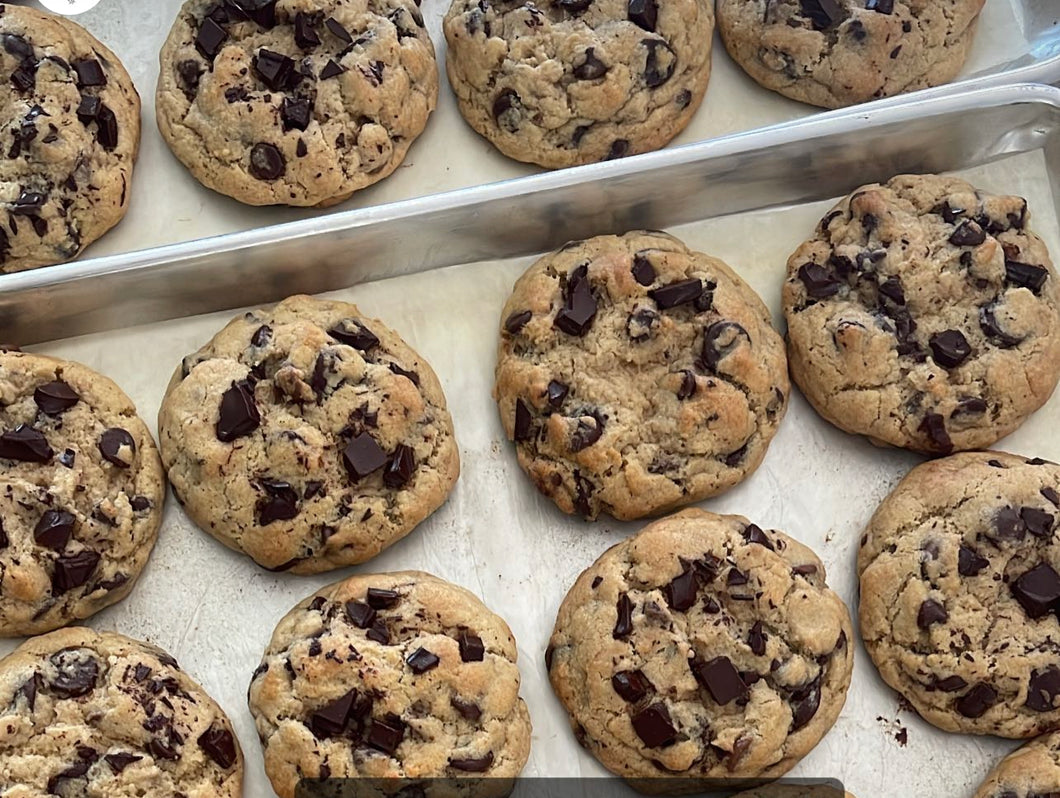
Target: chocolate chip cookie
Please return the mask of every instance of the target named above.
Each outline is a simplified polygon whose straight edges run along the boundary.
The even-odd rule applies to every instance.
[[[446,58],[447,73],[461,112],[469,125],[510,158],[553,168],[589,163],[660,149],[687,125],[700,104],[709,79],[714,5],[706,0],[491,0],[454,0],[442,24],[449,47]]]
[[[957,75],[970,49],[983,0],[794,0],[718,0],[718,26],[729,54],[760,85],[796,100],[831,109],[947,83]]]
[[[459,455],[442,389],[433,371],[395,332],[346,303],[294,296],[270,309],[249,312],[236,318],[201,349],[185,358],[172,379],[159,412],[161,454],[175,494],[194,522],[230,548],[246,553],[265,568],[309,574],[363,562],[406,535],[444,502],[459,473]]]
[[[824,568],[813,551],[779,531],[765,530],[739,516],[719,516],[694,508],[652,523],[635,536],[609,549],[580,576],[562,603],[545,658],[552,686],[567,710],[577,739],[612,772],[631,780],[682,779],[678,789],[704,788],[702,780],[777,778],[813,748],[839,716],[850,680],[853,660],[850,617],[842,601],[826,586]]]
[[[639,231],[620,236],[602,236],[570,244],[536,262],[517,282],[503,312],[495,394],[506,434],[516,443],[519,462],[537,486],[565,512],[594,518],[603,510],[622,520],[642,517],[703,499],[737,484],[757,468],[785,412],[790,388],[782,340],[772,327],[766,307],[752,289],[720,260],[692,251],[666,233]]]
[[[0,269],[5,274],[70,261],[124,218],[129,202],[132,174],[140,140],[140,100],[131,79],[117,57],[86,30],[70,20],[20,5],[0,3]]]
[[[437,102],[438,78],[434,49],[415,0],[186,0],[161,52],[156,104],[158,127],[177,158],[207,187],[251,205],[325,206],[335,204],[392,173],[402,162],[412,142],[419,136]]]
[[[0,793],[13,796],[215,796],[219,798],[238,798],[242,792],[243,757],[231,724],[221,708],[161,648],[117,634],[73,627],[31,639],[0,662],[0,770]]]
[[[1048,400],[1060,377],[1060,284],[1042,240],[1028,229],[1028,204],[1019,197],[989,195],[956,178],[905,175],[857,189],[824,216],[814,235],[790,257],[783,293],[792,377],[822,417],[848,432],[866,435],[874,441],[932,454],[987,447],[1013,430]]]
[[[90,616],[130,593],[155,544],[165,496],[164,476],[156,445],[130,399],[109,379],[77,363],[14,351],[1,351],[0,356],[0,598],[0,636],[35,635]]]
[[[517,777],[529,755],[531,725],[526,706],[520,696],[516,644],[506,623],[466,590],[422,572],[411,571],[386,574],[362,574],[325,588],[302,602],[280,621],[250,684],[249,703],[263,745],[266,771],[279,798],[292,798],[299,779],[387,778],[396,779],[481,779],[490,795],[489,782]],[[461,794],[479,794],[475,788]]]
[[[915,467],[878,508],[863,536],[858,563],[861,581],[860,625],[867,648],[885,682],[905,696],[926,720],[944,730],[1024,739],[1060,727],[1060,666],[1055,645],[1060,638],[1060,541],[1056,536],[1060,513],[1060,465],[999,452],[962,453]]]
[[[988,776],[973,798],[1053,798],[1060,793],[1060,733],[1054,733],[1029,741],[1001,761]]]

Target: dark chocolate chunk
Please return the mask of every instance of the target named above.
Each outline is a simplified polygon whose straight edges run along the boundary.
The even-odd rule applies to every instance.
[[[590,47],[585,50],[585,57],[584,61],[573,69],[574,77],[579,80],[595,80],[604,76],[608,72],[608,67],[594,55],[594,48]]]
[[[100,98],[94,96],[87,95],[82,96],[76,112],[78,119],[86,126],[98,118],[102,105]]]
[[[904,306],[906,302],[903,287],[899,278],[895,276],[891,276],[884,280],[878,287],[879,294],[899,306]]]
[[[292,59],[282,54],[263,48],[258,51],[253,60],[253,66],[254,70],[265,85],[273,91],[280,91],[286,88],[293,72],[295,63]]]
[[[203,21],[200,27],[195,40],[195,47],[208,61],[212,61],[217,54],[228,37],[227,32],[211,18],[207,17]]]
[[[372,436],[368,432],[363,432],[349,442],[343,452],[343,464],[350,477],[355,481],[363,478],[375,472],[387,464],[387,456]]]
[[[334,327],[328,330],[328,334],[340,342],[363,352],[368,352],[379,344],[379,339],[371,330],[357,320],[351,319],[344,319]]]
[[[532,313],[530,310],[513,312],[506,320],[504,324],[505,330],[511,334],[516,334],[529,322],[532,317]]]
[[[693,673],[698,681],[706,688],[717,703],[721,705],[725,705],[736,699],[746,698],[748,694],[748,689],[736,668],[727,657],[720,656],[706,662],[702,662],[694,660],[690,662]]]
[[[390,634],[385,622],[382,618],[377,618],[375,622],[371,628],[367,630],[366,636],[368,639],[383,645],[390,645]]]
[[[250,434],[260,426],[261,417],[255,402],[253,386],[246,380],[231,383],[231,387],[223,394],[220,404],[219,417],[216,427],[216,437],[223,442],[230,442]]]
[[[964,414],[974,415],[984,413],[988,408],[986,401],[979,397],[961,397],[958,401],[957,405],[951,413],[951,418]]]
[[[120,773],[130,765],[143,759],[142,756],[124,752],[119,752],[112,754],[108,754],[103,757],[104,760],[115,773]]]
[[[995,513],[993,520],[994,527],[999,537],[1016,540],[1024,538],[1027,531],[1026,526],[1017,509],[1009,506],[1002,508]]]
[[[271,340],[272,334],[272,328],[267,325],[262,325],[255,331],[251,338],[251,345],[259,348],[265,346]]]
[[[1060,508],[1060,494],[1052,487],[1047,486],[1040,489],[1040,494],[1056,507]]]
[[[48,691],[63,699],[72,699],[86,695],[94,689],[99,675],[99,662],[92,654],[85,650],[71,649],[63,649],[52,655],[49,659],[56,671],[56,675],[47,685]]]
[[[650,682],[640,669],[635,670],[617,672],[612,676],[611,683],[616,693],[626,701],[630,703],[635,703],[639,701],[653,688]]]
[[[656,28],[658,12],[658,8],[656,0],[628,0],[627,11],[628,19],[643,29],[650,32],[654,32]]]
[[[92,59],[85,59],[87,60],[74,61],[71,65],[76,75],[78,87],[82,87],[104,86],[107,82],[106,76],[99,61]]]
[[[23,189],[12,205],[10,212],[13,214],[31,217],[40,213],[47,199],[47,195],[44,193],[33,191]]]
[[[696,375],[691,371],[686,369],[682,371],[682,382],[677,392],[677,396],[679,400],[687,400],[695,395],[697,388]]]
[[[453,696],[450,700],[450,705],[465,719],[469,721],[476,722],[480,719],[482,713],[480,707],[474,703],[463,699],[458,696]]]
[[[308,153],[308,149],[303,139],[299,138],[296,147],[296,154],[298,158],[305,157]]]
[[[668,604],[676,611],[685,612],[696,603],[698,584],[693,568],[687,568],[666,586],[665,593]]]
[[[638,736],[648,748],[662,748],[673,744],[676,740],[677,732],[672,722],[666,706],[661,702],[656,702],[635,714],[632,719],[634,729]]]
[[[648,291],[649,295],[656,303],[659,309],[665,310],[694,301],[703,293],[703,285],[701,279],[695,278],[676,282]]]
[[[275,24],[275,7],[278,0],[233,0],[234,3],[244,15],[262,28],[271,29]]]
[[[37,544],[60,552],[67,544],[73,534],[77,519],[70,513],[64,510],[52,510],[45,511],[35,526],[34,531],[34,538]]]
[[[824,30],[834,26],[845,16],[843,8],[837,0],[799,0],[802,13],[809,18],[816,30]]]
[[[522,399],[517,399],[515,411],[514,436],[514,440],[520,442],[529,440],[533,437],[532,426],[532,415],[528,406],[524,403]]]
[[[325,26],[334,36],[347,44],[352,44],[353,40],[352,36],[342,24],[332,17],[330,17],[324,21]]]
[[[570,442],[570,448],[572,452],[579,452],[596,443],[602,436],[605,426],[604,418],[596,411],[578,418],[578,423],[571,435]]]
[[[286,169],[286,162],[284,156],[276,146],[270,143],[258,143],[251,149],[249,171],[252,176],[263,181],[272,181],[283,175]]]
[[[935,680],[934,688],[945,692],[955,692],[961,690],[967,686],[967,682],[960,676],[955,675]]]
[[[705,331],[701,354],[701,360],[704,367],[711,372],[717,372],[717,368],[721,361],[737,347],[741,336],[750,343],[750,338],[742,326],[734,322],[726,321],[720,321],[713,324]]]
[[[317,19],[315,15],[303,12],[297,12],[295,16],[295,29],[294,34],[296,43],[303,51],[310,51],[321,44],[321,40],[316,30]]]
[[[88,549],[72,554],[62,554],[55,560],[52,581],[52,595],[58,595],[85,584],[91,576],[101,558],[99,554]]]
[[[938,623],[942,623],[949,619],[948,613],[943,605],[932,599],[926,599],[920,606],[917,617],[917,624],[919,628],[927,630],[931,625]]]
[[[616,139],[611,145],[607,154],[603,160],[612,160],[624,157],[629,153],[630,143],[627,139]]]
[[[467,631],[463,631],[457,638],[462,662],[478,662],[484,660],[485,648],[481,638]]]
[[[116,116],[112,110],[103,103],[100,107],[96,121],[97,125],[96,137],[101,146],[108,151],[112,151],[117,147],[119,134]]]
[[[54,453],[43,434],[32,426],[20,424],[13,430],[3,432],[0,436],[0,458],[27,462],[46,463],[51,460]]]
[[[223,769],[228,769],[235,764],[237,757],[235,742],[232,733],[221,725],[213,725],[196,740],[201,749],[219,766]]]
[[[937,413],[927,413],[918,427],[918,431],[927,436],[934,448],[943,453],[949,453],[953,448],[951,439],[946,429],[944,417]]]
[[[412,671],[416,674],[422,674],[438,666],[440,660],[435,654],[421,647],[420,647],[407,658],[406,662]]]
[[[375,588],[369,588],[367,592],[367,602],[369,606],[376,610],[392,608],[398,604],[400,600],[400,595],[395,591],[387,589]]]
[[[971,347],[964,335],[959,330],[946,330],[932,335],[929,340],[929,345],[933,358],[937,363],[945,368],[955,368],[965,361],[971,354]]]
[[[416,463],[413,448],[404,444],[399,444],[395,450],[387,466],[383,479],[386,486],[393,489],[400,489],[409,483],[416,469]]]
[[[1035,619],[1040,618],[1056,608],[1060,599],[1060,576],[1048,563],[1042,562],[1022,574],[1009,585],[1011,592],[1030,618]]]
[[[126,430],[121,428],[111,428],[106,430],[101,434],[98,446],[100,453],[105,460],[121,468],[128,468],[132,462],[122,459],[122,450],[128,447],[130,459],[137,449],[132,435]]]
[[[35,55],[33,47],[24,37],[17,34],[5,33],[0,38],[2,38],[4,50],[8,53],[14,56],[19,60],[32,59]]]
[[[989,560],[981,556],[972,548],[962,545],[959,550],[958,563],[958,572],[963,576],[976,576],[981,571],[989,565]]]
[[[964,695],[955,700],[955,707],[959,713],[965,717],[973,719],[978,718],[985,714],[998,701],[998,694],[994,688],[984,683],[979,683],[974,686]]]
[[[756,621],[749,632],[748,643],[753,653],[757,656],[762,656],[765,654],[767,637],[763,630],[763,626],[761,621]]]
[[[10,77],[11,84],[21,93],[26,94],[34,90],[36,82],[37,63],[31,58],[27,58],[20,63],[13,71]]]
[[[1020,518],[1027,530],[1036,537],[1043,539],[1047,538],[1051,536],[1054,522],[1054,517],[1050,514],[1044,511],[1034,507],[1025,506],[1021,508],[1019,512]]]
[[[280,112],[284,130],[296,129],[304,132],[311,121],[312,107],[310,100],[303,98],[287,98],[283,100]]]
[[[798,730],[807,724],[815,715],[819,707],[821,697],[820,678],[819,678],[806,687],[794,692],[791,699],[793,709],[792,730]]]
[[[404,737],[406,727],[399,717],[391,713],[384,719],[372,718],[367,731],[366,740],[368,745],[390,756],[394,754]]]
[[[893,12],[894,0],[867,0],[866,5],[866,10],[876,11],[877,13],[890,14]],[[947,202],[946,207],[949,207]],[[948,219],[947,221],[953,221]]]
[[[1011,348],[1020,344],[1023,339],[1010,335],[1003,330],[997,320],[995,313],[995,305],[986,305],[979,308],[979,321],[982,332],[996,345],[1002,348]]]
[[[323,80],[331,79],[343,73],[346,72],[346,68],[334,60],[330,58],[321,71],[320,78]]]
[[[549,405],[556,409],[560,409],[569,393],[569,386],[553,379],[547,386],[546,395]]]
[[[633,264],[631,272],[636,282],[643,286],[649,286],[653,284],[657,276],[654,268],[646,256],[642,253],[637,253],[634,257]]]
[[[1015,286],[1027,288],[1036,294],[1040,292],[1048,276],[1048,270],[1044,267],[1006,259],[1005,263],[1006,275],[1006,280]]]
[[[65,381],[56,380],[37,387],[34,392],[34,400],[41,412],[56,417],[79,402],[80,397]]]
[[[843,284],[830,270],[823,266],[812,262],[807,262],[798,269],[797,275],[805,287],[807,295],[815,299],[822,299],[835,295]]]
[[[752,523],[747,526],[743,532],[744,539],[750,543],[754,543],[775,551],[775,547],[769,538],[761,528]]]
[[[633,608],[633,604],[626,593],[622,593],[619,597],[616,607],[617,613],[617,620],[612,633],[615,639],[621,639],[629,636],[633,628],[632,618]]]
[[[1055,666],[1050,666],[1044,669],[1032,671],[1028,686],[1028,692],[1026,706],[1033,710],[1040,712],[1049,712],[1056,709],[1055,699],[1060,693],[1060,669]]]
[[[568,334],[576,336],[584,336],[590,328],[597,313],[597,302],[592,292],[586,266],[580,266],[571,272],[568,278],[564,305],[557,313],[554,320],[554,326]]]
[[[341,735],[348,724],[358,692],[355,688],[346,693],[346,694],[311,714],[307,724],[314,736],[318,739],[324,739]]]
[[[285,481],[265,478],[259,482],[265,493],[258,501],[256,507],[258,524],[263,527],[277,520],[289,520],[295,518],[299,513],[299,498],[297,493],[289,483]]]
[[[968,220],[964,220],[950,236],[948,241],[953,245],[962,247],[969,246],[977,246],[985,241],[986,235],[984,231],[974,221]]]
[[[465,772],[483,773],[487,771],[491,766],[494,760],[494,755],[491,750],[481,757],[475,758],[450,758],[449,765],[453,768]]]
[[[676,54],[666,41],[659,39],[644,39],[640,42],[647,50],[644,74],[643,75],[645,83],[649,88],[656,88],[666,83],[672,76],[676,68],[678,60]],[[660,56],[660,50],[664,52]]]
[[[179,753],[176,747],[169,740],[168,742],[159,738],[152,738],[147,745],[148,750],[156,760],[176,761],[179,757]]]
[[[345,606],[345,612],[350,621],[357,627],[361,629],[368,629],[373,625],[376,618],[377,613],[372,607],[365,603],[357,601],[348,601]]]

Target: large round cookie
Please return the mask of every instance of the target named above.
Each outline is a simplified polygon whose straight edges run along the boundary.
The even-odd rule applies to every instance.
[[[837,108],[947,83],[957,75],[970,49],[983,0],[757,0],[718,0],[718,26],[729,54],[759,84],[788,97],[827,108]]]
[[[1060,376],[1060,284],[1042,240],[1029,230],[1027,203],[1019,197],[989,195],[956,178],[905,175],[857,189],[823,218],[814,235],[790,256],[783,294],[792,377],[821,415],[845,431],[869,436],[874,441],[935,454],[986,447],[1014,430],[1049,398]]]
[[[991,772],[975,794],[974,798],[1055,798],[1060,792],[1060,731],[1029,741],[1001,761]]]
[[[0,793],[13,798],[48,795],[123,798],[183,796],[190,798],[238,798],[242,795],[243,757],[231,723],[220,707],[177,664],[171,656],[155,646],[117,634],[74,627],[29,640],[0,663]]]
[[[0,252],[0,272],[14,272],[69,261],[120,221],[128,208],[133,167],[138,152],[140,133],[140,99],[127,72],[113,53],[75,22],[19,5],[0,3]]]
[[[781,776],[810,751],[835,722],[843,705],[852,670],[851,622],[845,605],[826,585],[823,565],[811,550],[781,532],[763,530],[739,516],[719,516],[692,508],[653,523],[633,537],[609,549],[579,577],[561,605],[546,656],[552,686],[568,712],[577,739],[612,772],[633,780],[682,779],[690,789],[705,779],[740,779]]]
[[[391,174],[402,162],[411,144],[422,131],[437,101],[438,78],[435,54],[416,2],[406,0],[186,0],[161,51],[156,103],[158,127],[174,153],[203,185],[251,205],[285,204],[295,206],[332,205]]]
[[[623,519],[642,517],[705,498],[733,486],[757,468],[785,412],[789,387],[782,340],[771,326],[768,311],[753,290],[720,260],[692,251],[666,233],[635,231],[620,237],[602,236],[568,245],[536,262],[517,282],[503,312],[495,391],[505,432],[516,444],[519,462],[541,491],[565,511],[594,519],[601,510]]]
[[[172,380],[159,413],[160,448],[174,493],[196,524],[229,547],[247,554],[265,568],[307,575],[367,560],[408,533],[444,502],[459,473],[459,455],[442,389],[432,369],[390,329],[346,303],[295,296],[273,307],[238,316],[199,351],[185,358]]]
[[[885,681],[904,696],[926,720],[947,731],[1026,738],[1060,727],[1060,664],[1055,647],[1060,637],[1060,542],[1057,538],[1057,521],[1060,516],[1060,465],[998,452],[960,454],[916,466],[878,508],[864,534],[858,561],[861,583],[860,626],[868,651]]]
[[[686,126],[700,104],[709,79],[714,5],[708,0],[554,0],[507,2],[503,0],[453,0],[443,25],[448,45],[445,66],[461,112],[469,124],[508,157],[553,168],[589,163],[659,149]]]
[[[249,703],[263,745],[266,773],[280,798],[292,798],[299,778],[450,779],[514,779],[529,756],[531,725],[525,702],[520,698],[516,644],[506,623],[469,592],[424,572],[359,575],[323,589],[293,608],[279,623],[250,684]]]
[[[39,634],[90,616],[125,597],[131,591],[155,544],[165,496],[164,476],[155,443],[130,399],[109,379],[77,363],[34,354],[0,351],[0,636]]]

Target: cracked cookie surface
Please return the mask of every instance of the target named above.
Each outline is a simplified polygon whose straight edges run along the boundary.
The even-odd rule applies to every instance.
[[[156,445],[129,398],[110,380],[80,364],[39,355],[4,350],[0,355],[0,608],[0,636],[39,634],[90,616],[128,595],[146,563],[157,538],[165,495],[165,481]]]
[[[447,73],[461,111],[468,124],[510,158],[553,168],[589,163],[659,149],[686,126],[700,104],[709,79],[713,26],[713,3],[702,0],[550,0],[515,2],[504,0],[453,0],[443,25],[449,48],[446,58]]]
[[[237,318],[177,368],[159,414],[160,449],[175,495],[198,526],[231,548],[246,553],[265,568],[311,574],[367,560],[408,533],[445,501],[459,474],[459,455],[442,389],[433,371],[398,335],[351,304],[296,295],[271,308],[249,312]]]
[[[1060,727],[1060,629],[1056,614],[1060,609],[1060,543],[1057,538],[1057,521],[1060,517],[1060,465],[993,451],[960,454],[926,463],[913,469],[879,507],[863,535],[858,561],[861,583],[860,626],[866,647],[886,683],[906,697],[923,718],[944,730],[1024,739]]]
[[[529,756],[531,724],[526,706],[520,696],[516,644],[506,623],[469,592],[424,572],[359,575],[330,586],[307,598],[280,621],[250,684],[249,702],[264,749],[266,772],[280,798],[292,798],[299,778],[382,778],[484,780],[478,786],[517,776]]]
[[[15,272],[64,262],[74,258],[121,220],[128,208],[132,175],[140,138],[140,99],[127,72],[113,52],[73,21],[18,5],[0,3],[0,272]]]
[[[609,549],[579,577],[561,605],[546,656],[552,686],[568,713],[577,739],[612,772],[632,780],[680,778],[693,788],[699,779],[779,778],[816,745],[840,714],[852,673],[851,619],[842,601],[826,585],[823,565],[811,550],[781,532],[763,530],[740,516],[719,516],[692,508],[653,523],[631,538]]]
[[[793,99],[831,109],[947,83],[956,77],[970,50],[983,0],[718,0],[718,26],[729,54],[758,84]]]
[[[387,176],[398,167],[437,103],[438,76],[434,50],[414,0],[186,0],[161,52],[156,106],[159,129],[172,150],[201,184],[250,205],[286,204],[294,206],[333,205]]]
[[[503,311],[495,393],[505,431],[516,444],[519,462],[540,490],[566,512],[594,518],[602,511],[622,520],[643,517],[706,498],[737,484],[759,466],[786,410],[789,387],[783,341],[771,325],[768,311],[754,291],[720,260],[690,250],[665,232],[637,231],[621,236],[602,236],[569,244],[539,260],[518,280]]]
[[[986,447],[1011,432],[1050,398],[1060,376],[1060,285],[1043,241],[1028,229],[1027,203],[1019,197],[990,195],[957,178],[904,175],[854,191],[822,219],[815,234],[789,258],[783,296],[792,377],[821,416],[847,432],[865,435],[876,442],[933,454]]]
[[[975,794],[974,798],[1048,798],[1057,794],[1060,789],[1060,731],[1029,741],[1002,760],[991,772]]]
[[[97,633],[85,628],[69,628],[27,641],[0,662],[0,762],[0,793],[11,798],[50,795],[98,795],[110,798],[138,798],[142,796],[185,796],[189,798],[237,798],[242,794],[243,757],[230,722],[219,706],[181,669],[170,655],[155,646],[113,633]]]

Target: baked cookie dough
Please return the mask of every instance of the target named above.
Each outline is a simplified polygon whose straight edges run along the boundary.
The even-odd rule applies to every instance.
[[[827,785],[814,785],[776,784],[741,792],[732,798],[855,798],[852,794],[848,793]]]
[[[709,80],[713,26],[713,1],[704,0],[519,0],[453,0],[442,26],[449,46],[445,66],[460,109],[468,124],[510,158],[555,169],[660,149],[687,125],[700,104]]]
[[[1001,761],[988,776],[973,798],[1049,798],[1060,793],[1060,731],[1029,741]]]
[[[242,795],[243,757],[231,723],[220,707],[161,648],[117,634],[73,627],[31,639],[0,662],[0,792],[12,798],[49,795],[126,797],[143,796],[174,796],[236,798]]]
[[[204,186],[251,205],[327,206],[335,204],[392,173],[401,163],[437,103],[438,77],[434,50],[415,0],[186,0],[161,51],[156,103],[158,127],[175,155]]]
[[[1060,542],[1057,538],[1057,521],[1060,517],[1060,465],[994,451],[960,454],[926,463],[913,469],[877,509],[864,534],[858,560],[861,587],[860,624],[866,647],[885,682],[902,694],[927,721],[947,731],[1026,738],[1060,727],[1060,669],[1055,648],[1060,635]]]
[[[545,658],[552,686],[566,709],[577,740],[614,773],[631,780],[681,779],[680,790],[709,787],[711,779],[779,778],[812,749],[838,718],[850,680],[853,660],[851,621],[844,603],[826,585],[823,564],[811,550],[781,532],[763,530],[740,516],[718,516],[694,508],[652,523],[635,536],[609,549],[580,576],[562,603]]]
[[[128,595],[155,545],[165,497],[164,476],[155,443],[129,398],[112,381],[82,365],[42,355],[0,350],[0,637],[39,634],[88,617]]]
[[[786,410],[789,388],[783,341],[771,325],[768,310],[754,291],[720,260],[691,250],[665,232],[637,231],[621,236],[602,236],[570,244],[540,259],[518,280],[503,312],[495,394],[506,435],[516,443],[519,462],[540,490],[566,512],[594,519],[601,510],[623,520],[658,513],[723,492],[756,470]]]
[[[21,5],[0,2],[0,272],[17,272],[72,260],[122,219],[129,205],[132,174],[140,140],[140,100],[128,73],[113,53],[77,23]]]
[[[298,780],[360,778],[411,779],[482,780],[483,793],[494,793],[488,783],[517,777],[529,756],[531,725],[525,702],[520,698],[516,644],[506,623],[466,590],[420,571],[361,575],[324,588],[298,605],[280,621],[250,684],[249,703],[263,746],[266,772],[279,798],[293,798]],[[480,794],[473,788],[461,794]]]
[[[930,175],[901,175],[883,184],[867,185],[850,194],[822,219],[815,233],[790,258],[782,298],[788,326],[788,352],[793,378],[822,417],[845,431],[868,436],[873,441],[933,454],[987,447],[1014,430],[1049,398],[1060,376],[1060,284],[1042,240],[1028,229],[1027,203],[1019,197],[987,195],[960,179]]]
[[[183,359],[165,394],[159,416],[160,449],[175,495],[195,523],[230,548],[244,552],[265,568],[311,574],[365,561],[410,532],[445,501],[459,474],[459,454],[442,389],[431,367],[382,322],[365,317],[353,304],[294,296],[273,307],[239,315],[200,350]]]
[[[802,102],[829,108],[842,107],[950,82],[957,75],[969,52],[983,0],[733,0],[718,0],[718,26],[729,54],[761,86]]]

